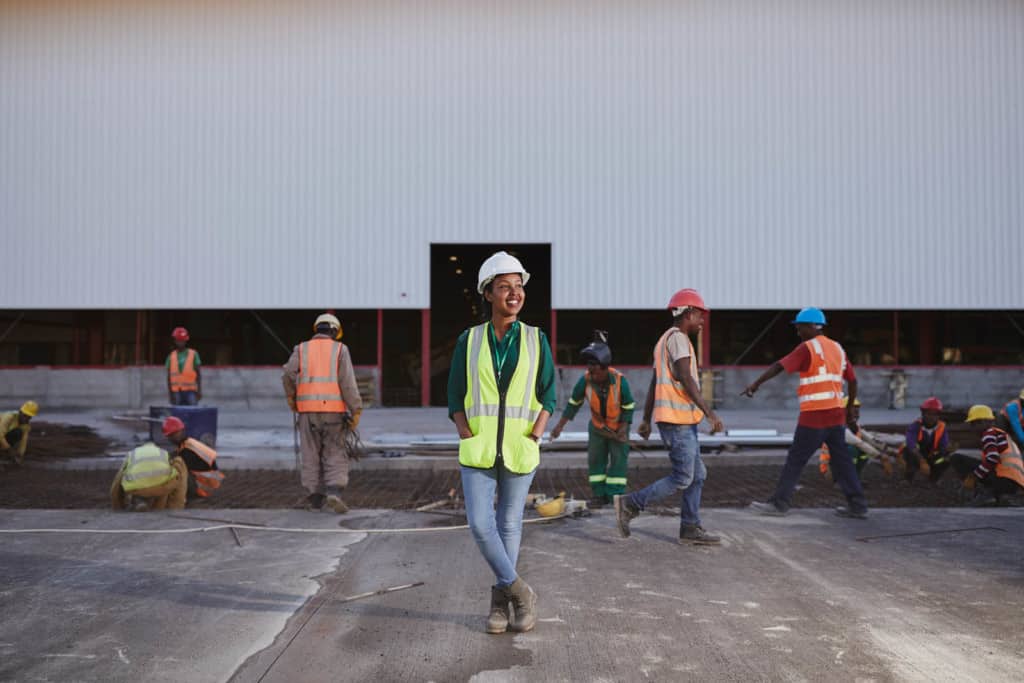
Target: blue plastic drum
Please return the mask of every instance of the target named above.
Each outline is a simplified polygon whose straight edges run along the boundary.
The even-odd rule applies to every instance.
[[[218,412],[217,407],[199,406],[149,406],[150,417],[160,421],[150,423],[150,438],[161,447],[168,448],[172,446],[162,433],[162,420],[171,415],[176,416],[184,422],[187,436],[198,439],[212,448],[216,447]]]

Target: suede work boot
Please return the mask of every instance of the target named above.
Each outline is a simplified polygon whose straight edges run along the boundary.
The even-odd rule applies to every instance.
[[[507,590],[514,612],[514,616],[509,626],[510,630],[517,632],[527,632],[534,628],[536,621],[536,606],[537,596],[533,589],[520,576]]]
[[[617,524],[620,534],[625,538],[630,537],[630,521],[639,515],[639,511],[629,503],[627,494],[613,496],[613,503]]]
[[[349,511],[348,507],[341,498],[341,489],[338,487],[327,487],[327,493],[325,502],[326,506],[330,508],[338,514],[343,514]]]
[[[721,541],[720,537],[707,533],[705,529],[698,525],[681,525],[679,539],[679,544],[710,545],[720,545]]]
[[[486,632],[490,634],[498,634],[503,633],[509,629],[510,615],[509,603],[511,599],[507,588],[503,588],[496,585],[491,588],[491,605],[486,627]]]

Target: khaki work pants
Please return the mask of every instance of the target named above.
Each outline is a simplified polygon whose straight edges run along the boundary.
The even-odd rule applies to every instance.
[[[299,413],[298,425],[302,463],[301,472],[301,484],[311,494],[324,494],[328,485],[343,488],[348,485],[349,473],[349,458],[343,441],[344,433],[343,415],[339,413]]]
[[[129,493],[124,491],[121,485],[121,473],[119,472],[111,487],[111,496],[112,508],[117,511],[124,510],[129,497],[143,498],[148,500],[150,510],[161,510],[165,509],[178,510],[185,508],[186,497],[188,485],[188,471],[184,462],[179,456],[171,460],[171,465],[178,475],[168,482],[159,486],[136,490]]]

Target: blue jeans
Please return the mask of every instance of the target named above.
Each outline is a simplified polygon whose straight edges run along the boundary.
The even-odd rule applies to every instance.
[[[475,542],[494,573],[498,587],[506,587],[514,583],[517,577],[516,567],[521,539],[525,500],[533,480],[535,471],[528,474],[513,474],[498,463],[495,467],[484,469],[461,467],[461,478],[468,522]],[[494,497],[497,490],[497,509],[494,508]]]
[[[867,505],[859,479],[845,442],[845,429],[844,425],[818,429],[798,425],[774,494],[769,500],[779,509],[784,511],[789,509],[791,499],[804,468],[810,457],[820,449],[823,443],[827,444],[831,455],[831,467],[835,478],[847,500],[851,511],[867,511]]]
[[[700,525],[699,509],[703,484],[707,475],[707,470],[700,457],[697,425],[682,425],[658,422],[657,426],[663,443],[669,450],[669,456],[672,466],[672,471],[669,475],[630,495],[628,501],[635,508],[643,510],[649,505],[681,491],[681,522],[685,525]]]
[[[197,392],[191,391],[181,391],[171,393],[172,401],[172,405],[187,406],[194,406],[198,404]]]

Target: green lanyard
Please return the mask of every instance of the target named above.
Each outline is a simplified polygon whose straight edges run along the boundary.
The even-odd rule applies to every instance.
[[[495,368],[497,381],[500,385],[504,365],[512,345],[517,337],[518,331],[518,324],[514,323],[504,339],[505,343],[504,350],[501,349],[492,323],[488,327],[490,339],[495,356]]]

